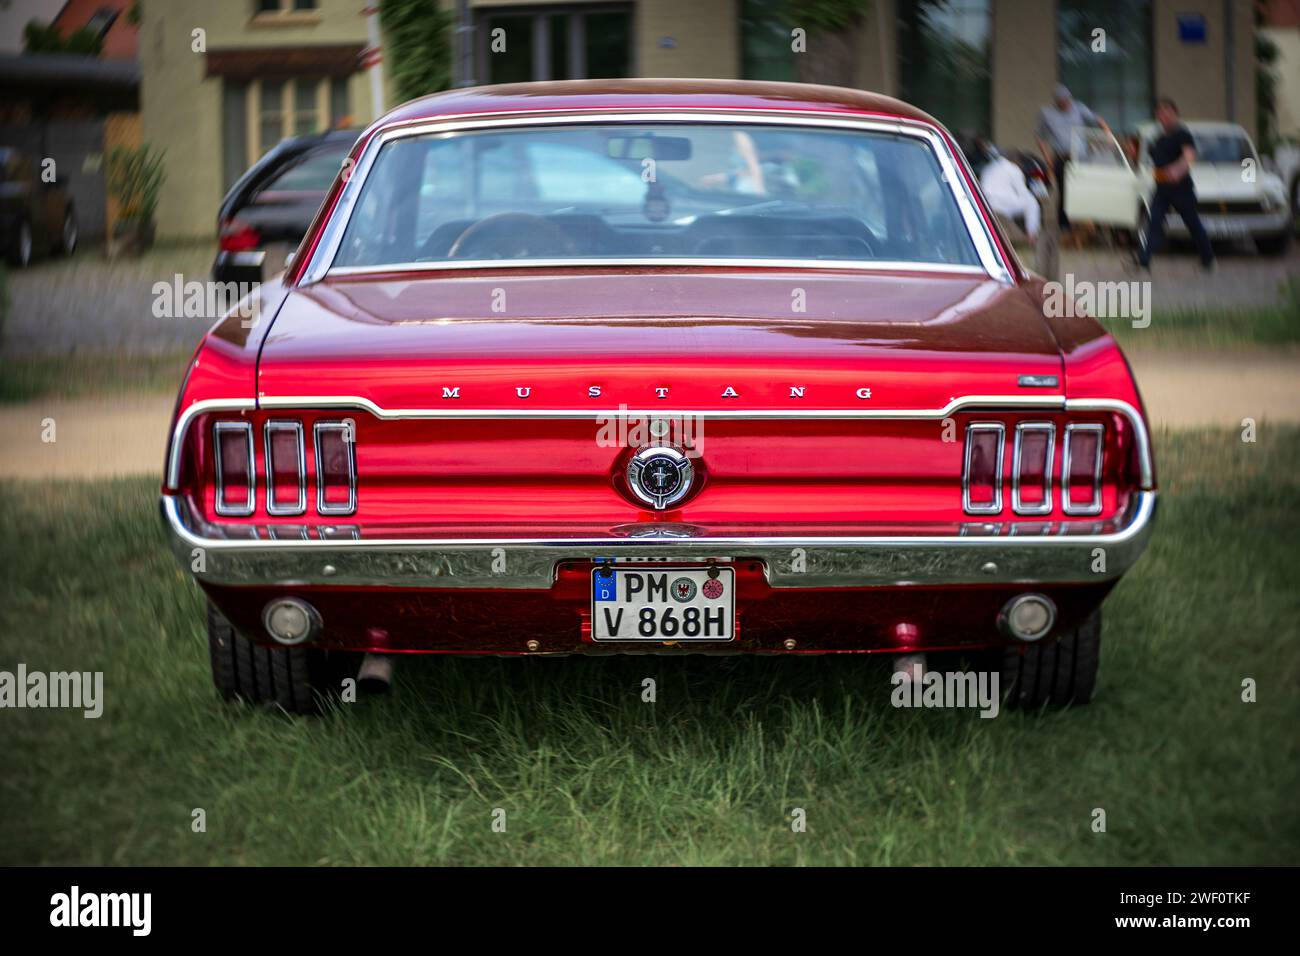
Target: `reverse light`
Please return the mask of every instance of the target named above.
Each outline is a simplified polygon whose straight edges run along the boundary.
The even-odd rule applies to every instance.
[[[962,484],[964,510],[970,514],[996,514],[1002,510],[1002,469],[1005,435],[1004,425],[1000,423],[973,423],[967,427]]]
[[[266,605],[263,612],[263,624],[270,636],[282,645],[296,645],[308,639],[319,629],[321,621],[319,614],[309,603],[296,598],[282,598],[273,600]]]
[[[248,516],[254,511],[256,490],[253,436],[253,428],[250,422],[216,422],[213,431],[214,462],[216,475],[215,498],[215,513],[224,516]]]
[[[1038,640],[1047,635],[1056,622],[1056,608],[1051,599],[1041,594],[1027,593],[1016,596],[1005,604],[998,616],[998,623],[1003,632],[1021,641],[1030,642]]]
[[[1066,427],[1062,469],[1062,507],[1065,513],[1072,515],[1095,515],[1102,511],[1101,477],[1102,473],[1103,426],[1099,424],[1071,424]]]

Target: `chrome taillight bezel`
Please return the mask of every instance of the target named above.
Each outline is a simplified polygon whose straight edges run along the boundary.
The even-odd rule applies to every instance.
[[[224,517],[245,517],[254,513],[256,505],[256,465],[254,447],[253,424],[246,421],[220,421],[213,424],[213,447],[215,478],[214,491],[214,509],[217,514]],[[229,432],[243,434],[246,445],[247,475],[247,496],[245,504],[241,506],[230,506],[225,503],[225,484],[222,457],[222,435]]]
[[[1102,480],[1105,432],[1104,425],[1097,423],[1072,423],[1066,425],[1061,472],[1061,489],[1062,509],[1066,514],[1081,516],[1101,514],[1103,507]],[[1084,505],[1074,504],[1071,495],[1071,465],[1073,453],[1073,436],[1077,433],[1095,433],[1097,437],[1095,462],[1092,471],[1092,495],[1090,501]]]
[[[978,515],[999,514],[1002,510],[1003,465],[1005,449],[1005,425],[1000,422],[973,422],[966,427],[964,458],[961,481],[963,509],[967,514]],[[995,470],[992,484],[993,492],[993,501],[987,504],[974,504],[970,498],[970,473],[974,434],[983,432],[995,433],[997,437],[997,450],[995,454]]]
[[[303,425],[300,421],[284,419],[267,420],[263,427],[266,481],[266,509],[268,514],[278,516],[293,516],[305,513],[307,502],[307,480],[305,462],[305,441]],[[276,498],[276,478],[272,454],[273,434],[282,431],[289,431],[295,435],[297,457],[296,466],[298,481],[297,499],[291,504],[279,503]]]
[[[1053,510],[1053,468],[1054,462],[1056,425],[1051,422],[1024,422],[1017,424],[1013,450],[1011,502],[1013,511],[1020,515],[1041,515],[1050,514]],[[1042,502],[1025,504],[1021,499],[1022,442],[1025,434],[1043,432],[1047,435],[1046,455],[1043,472]]]
[[[313,427],[313,435],[317,513],[321,515],[350,515],[356,510],[357,492],[354,433],[355,425],[352,421],[317,421]],[[348,500],[346,504],[330,503],[326,501],[323,474],[320,436],[327,432],[341,432],[346,453],[348,476]]]

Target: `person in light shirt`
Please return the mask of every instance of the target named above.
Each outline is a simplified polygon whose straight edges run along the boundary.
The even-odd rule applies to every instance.
[[[987,160],[980,174],[981,189],[990,205],[997,214],[1021,223],[1031,243],[1036,242],[1041,222],[1041,211],[1038,199],[1029,189],[1023,172],[1019,166],[999,153],[992,144],[982,143],[982,147]]]

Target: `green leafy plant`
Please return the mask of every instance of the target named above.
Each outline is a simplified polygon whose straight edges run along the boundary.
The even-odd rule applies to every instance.
[[[159,193],[165,177],[162,151],[145,144],[137,148],[115,147],[106,156],[106,180],[109,193],[118,203],[120,221],[143,223],[152,222],[157,206]]]
[[[447,89],[451,84],[450,15],[428,0],[382,0],[379,4],[381,27],[385,35],[385,61],[390,66],[394,91],[399,102]]]
[[[28,22],[24,30],[24,48],[27,53],[49,53],[99,56],[102,46],[102,41],[99,35],[93,31],[83,28],[71,33],[66,39],[51,25],[32,20]]]

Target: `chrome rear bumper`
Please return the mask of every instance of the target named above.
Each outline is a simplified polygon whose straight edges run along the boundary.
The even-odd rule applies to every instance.
[[[182,497],[164,495],[162,512],[176,557],[202,581],[220,585],[340,585],[427,588],[548,589],[555,580],[557,564],[568,561],[752,559],[762,562],[772,588],[794,588],[1031,583],[1099,583],[1119,577],[1137,561],[1152,534],[1157,492],[1135,492],[1122,519],[1107,526],[1085,521],[1028,526],[982,525],[976,534],[915,537],[711,537],[706,529],[660,526],[665,536],[630,536],[611,531],[608,536],[565,539],[384,539],[337,537],[265,538],[250,526],[245,537],[213,536],[229,532],[225,525],[200,528]]]

